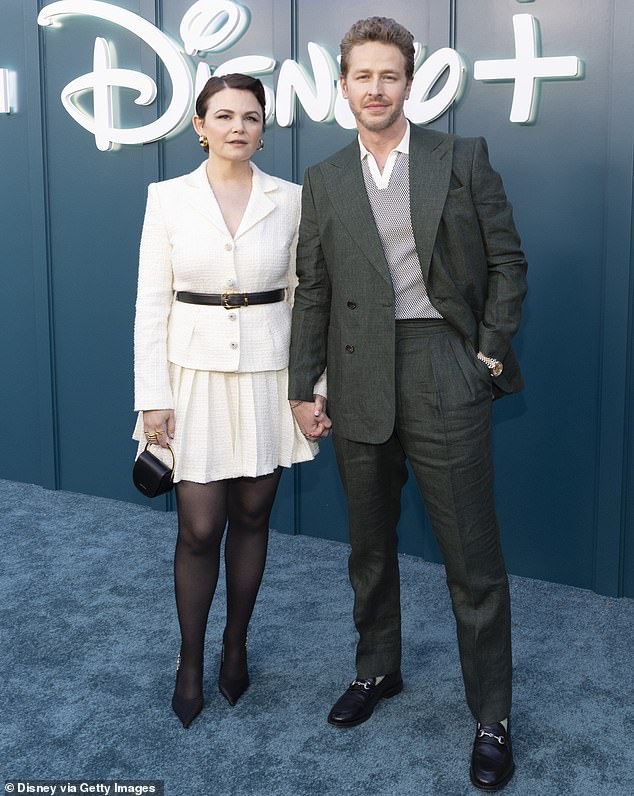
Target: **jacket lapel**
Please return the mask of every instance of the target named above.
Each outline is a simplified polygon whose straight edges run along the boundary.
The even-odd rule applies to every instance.
[[[202,216],[215,227],[224,235],[229,234],[223,217],[216,199],[210,186],[207,178],[206,167],[206,160],[198,168],[186,176],[185,183],[191,190],[187,191],[187,199],[190,205],[198,214]]]
[[[331,202],[341,221],[353,239],[373,266],[391,287],[392,282],[380,239],[369,202],[362,172],[358,143],[356,139],[352,144],[337,153],[322,165],[325,185]]]
[[[260,170],[255,164],[251,163],[253,175],[252,180],[252,188],[250,197],[242,219],[235,235],[236,239],[245,233],[274,210],[277,207],[270,195],[279,189],[274,179]]]
[[[186,193],[190,205],[225,236],[229,233],[215,196],[208,182],[205,161],[196,169],[185,177],[185,183],[191,189]],[[278,189],[277,183],[268,175],[261,171],[258,167],[251,163],[253,173],[252,188],[248,203],[245,212],[235,235],[236,239],[245,233],[275,209],[276,205],[269,195]]]
[[[451,140],[445,136],[437,136],[433,131],[422,131],[411,124],[409,169],[410,175],[410,203],[412,210],[412,226],[423,277],[427,283],[432,254],[443,209],[445,204],[450,183],[452,163],[453,145]]]

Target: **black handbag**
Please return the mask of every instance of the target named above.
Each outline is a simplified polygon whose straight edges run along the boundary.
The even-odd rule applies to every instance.
[[[134,484],[141,493],[148,497],[152,498],[169,492],[174,486],[173,482],[175,459],[173,449],[168,445],[172,458],[172,464],[171,468],[148,450],[150,443],[148,442],[144,450],[135,461],[132,475]]]

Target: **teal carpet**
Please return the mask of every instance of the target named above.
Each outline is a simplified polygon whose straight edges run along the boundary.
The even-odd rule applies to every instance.
[[[266,575],[249,636],[251,687],[234,709],[218,693],[216,684],[224,606],[223,586],[212,609],[207,641],[206,708],[188,731],[183,730],[169,708],[178,640],[171,574],[176,516],[119,502],[0,481],[0,530],[3,558],[0,582],[2,664],[0,742],[1,779],[163,779],[167,796],[450,796],[479,793],[468,783],[468,764],[474,726],[464,702],[453,623],[442,567],[408,556],[401,557],[405,690],[396,698],[380,703],[370,721],[351,730],[338,730],[325,723],[327,712],[353,675],[354,645],[346,545],[305,537],[272,533]],[[632,796],[634,792],[634,601],[610,599],[583,590],[512,577],[515,682],[514,739],[517,774],[503,793],[518,796]]]

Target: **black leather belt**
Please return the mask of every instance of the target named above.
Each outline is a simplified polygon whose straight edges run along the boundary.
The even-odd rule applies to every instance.
[[[179,290],[176,294],[176,300],[181,302],[193,304],[222,306],[227,309],[263,304],[280,302],[284,300],[285,296],[285,288],[261,292],[243,293],[239,293],[235,291],[226,291],[221,294],[215,294],[193,293]]]

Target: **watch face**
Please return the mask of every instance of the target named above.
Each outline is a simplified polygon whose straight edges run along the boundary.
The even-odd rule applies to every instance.
[[[498,361],[497,360],[491,369],[491,373],[493,377],[497,377],[501,375],[503,371],[503,366],[502,362]]]

